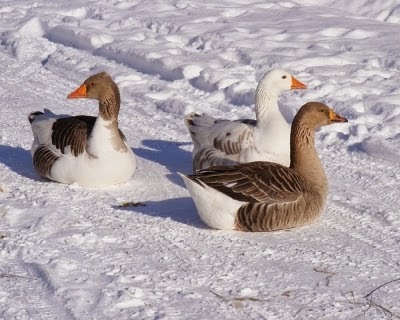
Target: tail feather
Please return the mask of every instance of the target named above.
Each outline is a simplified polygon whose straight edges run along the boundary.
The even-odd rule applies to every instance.
[[[52,167],[54,163],[59,157],[51,148],[43,144],[38,147],[34,153],[33,158],[33,165],[37,173],[43,177],[51,179],[50,176],[50,172]]]
[[[39,116],[44,114],[44,113],[40,111],[37,111],[30,113],[28,117],[29,124],[30,123],[31,123]]]
[[[179,173],[183,180],[194,202],[201,220],[209,226],[215,229],[221,229],[230,230],[235,229],[235,222],[238,209],[242,206],[244,202],[237,201],[204,184],[196,179],[195,176],[187,176]]]
[[[216,123],[217,119],[205,113],[201,114],[195,113],[194,112],[184,116],[184,122],[189,131],[192,140],[194,145],[193,155],[195,155],[200,149],[211,146],[209,138],[210,132],[210,128]]]
[[[206,128],[211,126],[215,123],[216,119],[213,117],[205,113],[201,114],[199,114],[194,112],[184,116],[184,122],[186,126],[190,129],[190,128],[195,126],[206,127]]]

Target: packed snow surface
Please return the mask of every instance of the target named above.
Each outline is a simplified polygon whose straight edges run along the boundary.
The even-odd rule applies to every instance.
[[[400,40],[400,6],[398,0],[287,0],[217,0],[100,0],[52,1],[2,0],[0,12],[0,319],[212,319],[400,319]],[[202,223],[178,173],[190,173],[192,144],[182,119],[185,113],[196,111],[230,119],[254,117],[254,93],[258,82],[265,72],[275,67],[284,68],[308,85],[308,90],[287,92],[278,100],[282,112],[289,123],[301,105],[309,101],[322,101],[350,120],[347,124],[328,125],[317,132],[317,146],[330,183],[328,203],[321,219],[307,227],[270,233],[252,233],[212,230]],[[106,70],[120,87],[122,99],[120,126],[137,157],[138,170],[127,184],[100,189],[58,184],[41,179],[32,169],[30,147],[33,139],[27,117],[30,112],[47,108],[56,113],[97,115],[97,102],[90,100],[67,100],[66,96],[90,75]]]

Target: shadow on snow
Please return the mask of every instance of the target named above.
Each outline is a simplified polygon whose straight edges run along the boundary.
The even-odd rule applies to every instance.
[[[4,145],[0,145],[0,163],[2,163],[13,171],[21,175],[22,176],[30,178],[34,180],[38,180],[38,177],[34,171],[32,164],[32,160],[31,156],[30,151],[19,147],[8,146]]]
[[[178,142],[163,140],[154,140],[148,139],[146,140],[142,140],[142,144],[147,148],[133,148],[133,152],[138,156],[143,158],[160,164],[161,165],[166,167],[171,173],[167,174],[167,178],[174,183],[184,188],[185,186],[181,178],[176,172],[180,172],[186,174],[192,174],[192,158],[191,153],[179,147],[191,144],[191,142]]]
[[[178,198],[173,198],[157,201],[145,201],[145,202],[136,204],[136,206],[121,207],[119,206],[113,206],[114,209],[128,211],[137,212],[153,217],[159,217],[165,219],[170,219],[177,222],[188,225],[193,226],[197,228],[208,228],[201,220],[197,213],[197,210],[191,198],[189,197],[180,197]]]

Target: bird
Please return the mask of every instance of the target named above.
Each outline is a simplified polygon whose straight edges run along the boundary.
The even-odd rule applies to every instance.
[[[289,229],[310,223],[318,218],[321,214],[326,202],[328,191],[328,182],[321,162],[315,148],[314,131],[321,126],[348,121],[347,119],[336,113],[326,105],[320,102],[308,102],[300,108],[294,119],[291,127],[290,144],[290,167],[276,163],[260,161],[229,166],[216,166],[201,170],[193,175],[181,175],[203,222],[214,229],[227,229],[257,232]]]
[[[219,165],[230,165],[255,161],[268,161],[277,162],[289,166],[289,146],[290,126],[281,113],[278,106],[278,96],[285,91],[296,89],[304,89],[308,87],[298,80],[290,73],[281,69],[272,69],[263,76],[257,87],[255,95],[255,106],[256,120],[248,119],[234,121],[222,119],[217,119],[207,114],[190,113],[184,116],[184,122],[190,133],[194,145],[192,153],[193,161],[193,171]]]
[[[67,99],[73,99],[82,98],[95,99],[99,101],[99,111],[97,117],[84,115],[73,116],[57,115],[47,109],[30,113],[28,117],[34,137],[31,149],[33,167],[40,176],[58,182],[66,184],[76,184],[88,187],[103,187],[111,185],[124,183],[130,179],[136,168],[136,160],[131,148],[127,145],[125,136],[118,126],[118,116],[120,108],[120,93],[117,85],[105,71],[89,76],[75,91],[68,94]]]

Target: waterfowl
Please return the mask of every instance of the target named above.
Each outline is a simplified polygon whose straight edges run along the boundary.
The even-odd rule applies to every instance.
[[[315,148],[314,132],[317,127],[339,122],[347,122],[347,119],[337,114],[327,106],[318,102],[309,102],[300,108],[294,119],[291,127],[290,144],[290,167],[270,162],[256,162],[240,164],[233,166],[218,166],[198,171],[195,175],[182,176],[189,192],[194,201],[201,219],[209,226],[216,229],[232,229],[248,231],[271,231],[296,227],[309,223],[319,217],[325,205],[328,191],[327,179],[322,165]]]
[[[76,116],[64,116],[56,115],[47,109],[31,113],[28,118],[30,122],[34,138],[31,150],[34,168],[39,175],[48,179],[67,184],[76,183],[83,186],[100,187],[126,182],[134,173],[136,166],[135,156],[127,144],[124,136],[118,127],[118,115],[120,107],[120,93],[117,85],[105,71],[91,76],[78,88],[67,96],[68,99],[84,98],[95,99],[99,101],[99,112],[97,117],[84,115]]]
[[[220,119],[216,119],[207,114],[190,113],[184,117],[184,122],[190,133],[194,146],[192,154],[194,171],[218,165],[230,165],[255,161],[270,161],[288,165],[290,161],[289,152],[289,145],[290,127],[278,108],[278,96],[286,90],[303,89],[307,87],[287,71],[280,69],[273,69],[265,74],[257,86],[255,97],[255,105],[256,121],[247,119],[234,121]]]

